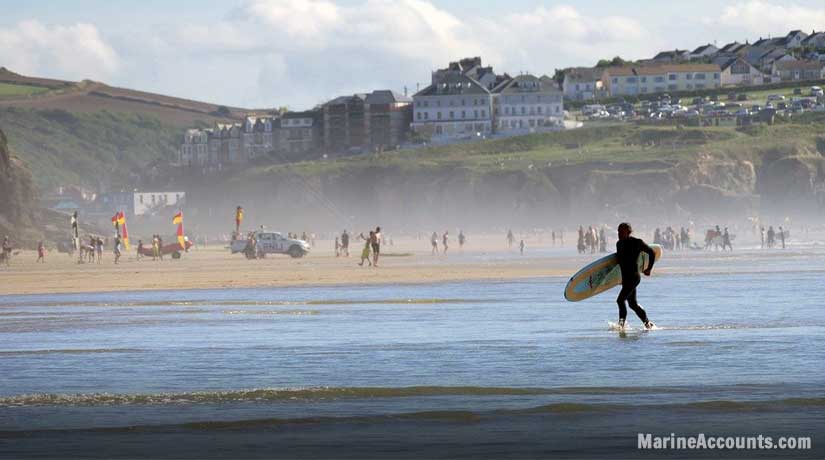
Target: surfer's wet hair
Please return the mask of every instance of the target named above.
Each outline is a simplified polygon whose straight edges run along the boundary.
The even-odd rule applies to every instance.
[[[623,230],[627,231],[628,234],[632,233],[632,228],[630,224],[626,222],[624,222],[619,224],[618,229],[619,231],[623,231]]]

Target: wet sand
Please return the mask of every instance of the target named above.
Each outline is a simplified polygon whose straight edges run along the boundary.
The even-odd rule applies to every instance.
[[[519,256],[518,248],[508,249],[503,237],[474,238],[474,244],[465,246],[463,251],[451,247],[448,255],[431,256],[428,240],[397,240],[393,246],[383,245],[380,267],[358,267],[361,245],[350,246],[350,257],[335,257],[332,241],[318,241],[312,252],[304,258],[294,259],[284,255],[273,255],[261,260],[247,260],[240,254],[230,254],[228,249],[218,245],[193,249],[179,261],[165,255],[163,262],[149,259],[135,260],[135,247],[115,266],[111,250],[105,250],[102,263],[77,263],[77,257],[52,251],[46,255],[46,263],[34,263],[37,257],[35,251],[22,251],[12,259],[11,267],[0,267],[0,295],[182,289],[208,289],[221,288],[402,283],[419,283],[470,280],[500,280],[543,277],[567,277],[579,267],[583,259],[575,257],[575,250],[572,246],[563,251],[571,257],[531,256],[529,249],[524,257]],[[551,247],[546,242],[533,241],[527,247]]]

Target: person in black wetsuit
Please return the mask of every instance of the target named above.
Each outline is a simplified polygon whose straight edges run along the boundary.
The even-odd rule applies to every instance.
[[[648,253],[648,267],[642,272],[649,277],[655,261],[655,254],[652,248],[640,239],[631,236],[632,228],[629,223],[621,223],[618,228],[617,255],[622,276],[622,288],[617,299],[619,310],[619,327],[625,327],[627,312],[626,303],[644,323],[645,328],[651,329],[654,325],[648,318],[644,309],[637,303],[636,294],[636,289],[641,280],[637,263],[639,255],[643,252]]]

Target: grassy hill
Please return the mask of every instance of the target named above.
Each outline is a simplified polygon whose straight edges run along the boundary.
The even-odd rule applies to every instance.
[[[247,110],[115,87],[87,80],[75,82],[24,76],[0,67],[0,128],[6,132],[9,144],[28,165],[38,189],[47,190],[57,185],[78,184],[94,188],[109,184],[135,183],[138,175],[145,173],[149,164],[162,164],[172,158],[186,127],[206,125],[239,117]]]

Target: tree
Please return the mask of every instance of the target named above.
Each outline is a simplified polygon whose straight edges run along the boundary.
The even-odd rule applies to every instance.
[[[597,62],[596,67],[600,68],[614,66],[620,66],[628,64],[633,61],[627,61],[618,56],[613,57],[615,58],[609,59],[602,59]]]

